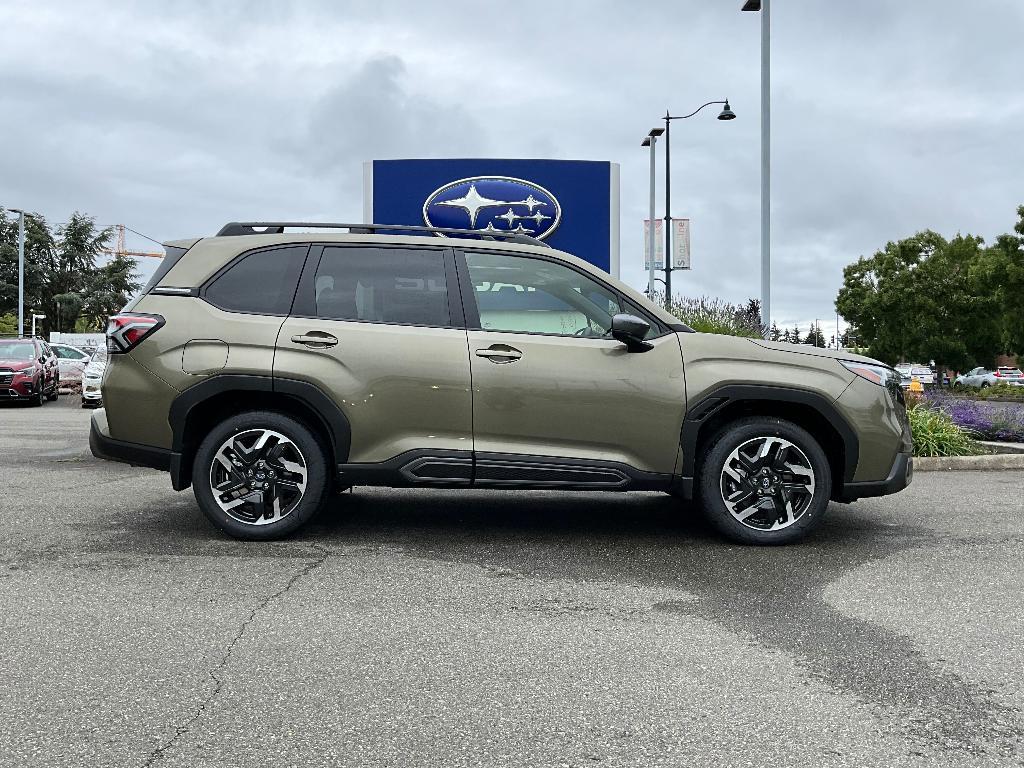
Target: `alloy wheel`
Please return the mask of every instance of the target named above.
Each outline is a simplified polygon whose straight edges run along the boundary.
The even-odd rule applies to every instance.
[[[223,442],[214,455],[210,470],[209,482],[214,500],[227,515],[242,524],[258,526],[277,522],[293,512],[305,494],[307,482],[307,462],[298,446],[284,434],[273,430],[256,428],[237,433]]]
[[[736,520],[745,526],[760,531],[776,531],[791,526],[808,510],[814,497],[815,479],[813,468],[805,453],[792,442],[778,436],[763,436],[747,440],[732,451],[724,463],[720,481],[722,497],[728,510]]]

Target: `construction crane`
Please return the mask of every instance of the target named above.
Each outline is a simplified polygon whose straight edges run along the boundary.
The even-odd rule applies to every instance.
[[[118,224],[113,226],[116,232],[116,240],[114,248],[100,248],[101,252],[110,254],[114,256],[139,257],[149,257],[163,259],[166,253],[162,252],[152,252],[132,250],[126,250],[125,237],[126,226],[122,224]]]

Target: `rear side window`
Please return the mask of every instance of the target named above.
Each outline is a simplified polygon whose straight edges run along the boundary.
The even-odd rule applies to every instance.
[[[325,249],[315,276],[315,300],[317,316],[326,319],[348,320],[443,327],[451,324],[443,252],[439,250],[406,248],[330,247]]]
[[[232,264],[226,271],[217,276],[204,292],[204,298],[210,303],[224,310],[263,315],[288,315],[308,246],[303,245],[252,252]]]

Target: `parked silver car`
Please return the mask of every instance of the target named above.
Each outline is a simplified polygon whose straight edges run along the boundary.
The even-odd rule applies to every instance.
[[[89,353],[71,345],[60,343],[51,343],[50,346],[57,358],[60,374],[60,382],[64,384],[82,381],[83,372],[90,359]]]
[[[923,385],[929,386],[934,384],[935,379],[933,370],[926,365],[913,363],[902,363],[893,367],[906,381],[908,386],[911,379],[916,379]]]
[[[1024,376],[1020,369],[1002,366],[994,371],[983,367],[978,367],[956,378],[954,383],[965,387],[982,388],[999,385],[1024,386]]]
[[[99,348],[94,353],[84,369],[82,376],[82,407],[98,407],[102,405],[101,383],[107,362],[107,349]]]

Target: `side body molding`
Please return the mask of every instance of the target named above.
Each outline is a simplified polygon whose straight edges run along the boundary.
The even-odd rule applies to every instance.
[[[170,469],[173,489],[181,491],[191,483],[191,456],[185,453],[196,448],[187,444],[188,437],[186,433],[189,417],[193,410],[213,398],[233,392],[262,393],[286,397],[302,405],[318,419],[319,424],[329,436],[336,464],[348,459],[351,442],[351,428],[348,420],[337,404],[317,387],[309,382],[277,377],[243,374],[223,374],[213,376],[185,390],[175,398],[170,407],[168,420],[172,431],[172,441]]]

